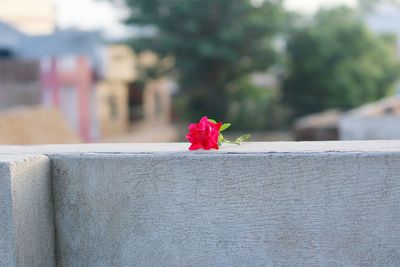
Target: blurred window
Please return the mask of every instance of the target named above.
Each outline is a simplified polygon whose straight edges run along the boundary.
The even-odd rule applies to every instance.
[[[392,107],[388,107],[384,109],[384,114],[386,115],[390,115],[394,113],[394,108]]]
[[[9,59],[13,57],[13,54],[11,50],[0,48],[0,59]]]
[[[109,95],[108,98],[108,103],[109,107],[110,115],[111,120],[117,120],[118,118],[118,109],[116,97],[113,95]]]

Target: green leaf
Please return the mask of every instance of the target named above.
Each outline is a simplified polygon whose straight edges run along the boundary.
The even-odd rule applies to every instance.
[[[218,123],[216,121],[212,119],[209,119],[207,120],[213,123]]]
[[[219,142],[223,142],[224,138],[222,134],[220,132],[218,139]]]
[[[235,142],[237,143],[241,143],[250,138],[251,136],[251,134],[245,134],[237,138]]]
[[[231,123],[225,123],[221,126],[220,131],[221,132],[227,129],[231,126]]]

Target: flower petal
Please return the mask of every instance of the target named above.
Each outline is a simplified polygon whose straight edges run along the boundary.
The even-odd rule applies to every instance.
[[[197,150],[202,148],[202,146],[200,144],[194,143],[189,147],[189,150]]]

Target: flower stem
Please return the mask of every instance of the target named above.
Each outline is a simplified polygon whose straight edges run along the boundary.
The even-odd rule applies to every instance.
[[[221,133],[219,137],[220,141],[220,142],[233,144],[240,145],[241,145],[241,142],[236,142],[230,141],[224,138],[222,134]]]

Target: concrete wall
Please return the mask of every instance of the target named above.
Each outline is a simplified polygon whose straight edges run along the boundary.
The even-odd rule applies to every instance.
[[[188,152],[186,144],[114,145],[9,147],[0,148],[10,154],[32,153],[45,154],[50,158],[53,196],[57,266],[400,266],[400,141],[393,142],[251,143],[240,146],[225,146],[221,151],[201,152]],[[7,184],[8,165],[0,169],[0,183]],[[8,255],[4,245],[8,243],[1,232],[0,252]],[[21,173],[34,173],[33,169],[24,169],[31,164],[27,161],[21,167]],[[38,195],[47,196],[46,190],[33,189]],[[24,188],[14,182],[9,185]],[[1,213],[8,209],[0,205]],[[30,188],[29,178],[24,178]],[[34,240],[41,240],[37,234]]]
[[[344,155],[327,153],[311,155],[203,155],[167,156],[97,154],[79,158],[72,156],[54,158],[53,170],[56,210],[57,244],[60,266],[300,266],[384,266],[400,264],[400,167],[400,155],[374,155],[351,153]]]
[[[0,220],[1,227],[0,234],[0,266],[24,266],[28,267],[32,266],[39,267],[55,266],[54,231],[50,177],[50,161],[46,156],[38,155],[36,156],[0,156],[0,197],[1,199],[0,210],[1,215]]]

